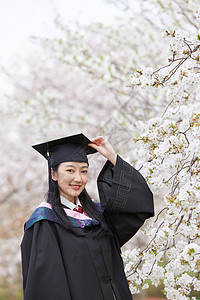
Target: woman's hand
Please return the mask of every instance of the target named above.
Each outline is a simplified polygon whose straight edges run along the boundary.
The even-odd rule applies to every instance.
[[[105,139],[103,136],[100,136],[91,140],[92,143],[89,143],[88,146],[90,146],[95,149],[106,158],[114,165],[116,164],[117,155],[114,150],[110,143],[106,140]]]

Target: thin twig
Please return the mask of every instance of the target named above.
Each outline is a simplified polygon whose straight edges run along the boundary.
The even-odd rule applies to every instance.
[[[170,208],[168,207],[164,207],[158,214],[155,220],[154,219],[154,223],[156,223],[160,214],[165,210],[168,210]]]

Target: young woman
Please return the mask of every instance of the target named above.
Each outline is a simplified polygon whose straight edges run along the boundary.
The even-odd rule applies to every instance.
[[[33,146],[39,152],[48,160],[49,170],[49,188],[47,202],[42,202],[25,224],[25,232],[21,246],[22,258],[24,300],[128,300],[132,299],[123,267],[120,249],[137,231],[141,227],[145,220],[154,215],[152,194],[141,174],[116,154],[109,142],[102,137],[97,137],[91,141],[81,134]],[[100,203],[93,201],[87,193],[85,187],[88,180],[88,162],[87,155],[99,151],[107,160],[98,177],[97,181],[100,199]]]

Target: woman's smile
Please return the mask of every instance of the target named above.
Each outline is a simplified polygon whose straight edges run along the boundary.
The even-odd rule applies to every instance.
[[[79,190],[81,186],[81,185],[70,184],[71,187],[75,190]]]

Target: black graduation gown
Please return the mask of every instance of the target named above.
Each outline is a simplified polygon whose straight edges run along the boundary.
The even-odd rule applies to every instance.
[[[152,194],[141,174],[119,156],[118,155],[115,168],[108,160],[99,175],[98,180],[98,187],[100,196],[101,206],[104,210],[103,214],[113,234],[108,235],[94,239],[94,235],[100,225],[90,227],[78,228],[76,229],[87,233],[84,237],[76,236],[71,232],[62,227],[57,223],[47,220],[42,220],[34,223],[30,228],[25,231],[21,246],[22,256],[23,285],[24,293],[24,300],[104,300],[113,300],[113,290],[117,300],[130,300],[132,299],[123,267],[123,263],[120,254],[120,247],[130,239],[138,230],[147,218],[153,216],[153,199]]]

